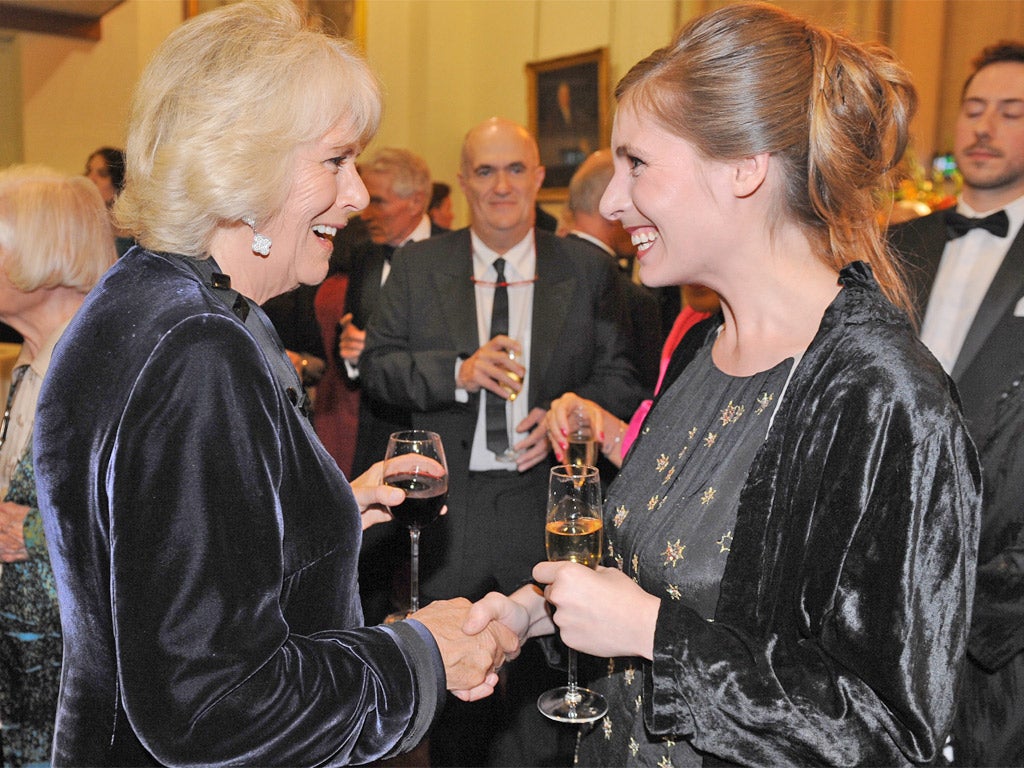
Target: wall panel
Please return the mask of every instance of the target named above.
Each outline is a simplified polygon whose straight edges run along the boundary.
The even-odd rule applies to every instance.
[[[610,81],[613,85],[638,59],[668,42],[679,23],[729,0],[364,0],[358,9],[365,12],[367,57],[384,86],[387,102],[384,123],[375,145],[405,145],[425,155],[437,178],[455,183],[460,142],[467,128],[489,115],[498,114],[526,122],[526,63],[605,46],[609,48]],[[2,98],[20,103],[20,118],[14,109],[6,110],[0,128],[5,158],[47,163],[69,171],[79,171],[87,154],[102,144],[122,144],[128,102],[134,83],[156,45],[182,20],[182,0],[127,0],[103,18],[101,41],[85,42],[32,33],[5,33],[0,60],[6,74],[17,70],[20,95],[6,86]],[[823,22],[844,27],[856,38],[887,40],[914,73],[922,105],[914,124],[915,146],[922,159],[950,146],[961,85],[970,60],[982,46],[1002,36],[1024,38],[1024,4],[1018,0],[780,0],[778,4]],[[458,193],[455,200],[459,223],[465,221],[465,205]]]

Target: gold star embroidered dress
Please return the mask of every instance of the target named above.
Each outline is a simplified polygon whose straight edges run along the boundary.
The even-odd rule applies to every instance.
[[[717,333],[712,332],[692,363],[688,365],[652,410],[621,474],[609,490],[605,507],[608,553],[618,567],[637,581],[646,591],[665,600],[680,601],[710,621],[714,617],[722,575],[730,549],[740,494],[756,451],[765,438],[773,413],[794,361],[788,359],[769,370],[747,377],[732,377],[718,370],[711,359],[711,345]],[[588,754],[601,754],[597,761],[605,765],[700,766],[701,758],[686,742],[647,738],[642,715],[642,676],[636,659],[609,659],[607,677],[593,684],[609,698],[609,714],[581,737],[580,764],[588,764]]]

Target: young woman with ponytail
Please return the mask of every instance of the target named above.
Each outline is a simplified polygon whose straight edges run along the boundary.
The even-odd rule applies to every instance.
[[[591,681],[611,702],[606,718],[580,731],[578,765],[701,765],[705,761],[760,765],[890,765],[931,763],[940,752],[952,720],[974,583],[980,488],[978,463],[948,378],[916,337],[898,267],[887,251],[876,223],[876,203],[905,148],[916,97],[906,70],[881,46],[859,44],[767,4],[735,4],[693,20],[668,45],[640,62],[620,81],[612,143],[617,171],[602,200],[602,215],[622,222],[639,247],[640,278],[649,286],[700,283],[720,295],[722,312],[691,329],[674,355],[660,392],[604,504],[607,565],[594,571],[568,561],[537,564],[532,584],[507,597],[492,593],[474,607],[470,622],[499,618],[525,638],[558,631],[569,646],[608,660],[602,678]]]

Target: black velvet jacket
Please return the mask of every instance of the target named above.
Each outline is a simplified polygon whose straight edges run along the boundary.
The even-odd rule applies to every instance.
[[[941,749],[952,720],[974,588],[980,505],[980,469],[948,378],[917,338],[903,314],[884,299],[865,266],[857,263],[842,270],[842,290],[824,315],[819,331],[797,367],[743,491],[714,623],[678,604],[663,600],[656,630],[654,663],[645,665],[645,719],[652,734],[691,739],[694,747],[719,760],[753,765],[818,764],[885,766],[931,762]],[[690,360],[703,336],[699,325],[687,335],[671,363],[668,381]]]
[[[436,646],[411,623],[363,629],[355,575],[361,532],[357,505],[347,482],[292,399],[301,388],[276,336],[267,333],[247,301],[209,284],[214,265],[135,248],[115,264],[89,297],[59,342],[39,400],[35,439],[39,499],[58,585],[65,647],[54,754],[55,765],[336,764],[367,762],[412,747],[424,735],[444,694]]]

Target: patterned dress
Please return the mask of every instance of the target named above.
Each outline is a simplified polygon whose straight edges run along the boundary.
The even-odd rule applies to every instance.
[[[3,763],[5,767],[49,763],[61,670],[62,638],[55,582],[36,499],[36,488],[30,446],[13,473],[6,500],[31,507],[23,527],[29,560],[5,564],[0,585],[0,718],[3,723]]]
[[[713,365],[710,348],[717,334],[713,329],[701,350],[654,406],[618,478],[610,488],[604,510],[608,550],[616,565],[649,592],[665,600],[680,601],[711,622],[714,618],[720,583],[730,550],[740,495],[756,451],[764,440],[793,364],[791,359],[750,377],[727,376]],[[580,765],[642,765],[663,768],[702,765],[702,757],[686,741],[652,740],[645,733],[642,709],[643,689],[640,658],[607,659],[606,676],[588,683],[607,697],[610,711],[600,722],[581,730],[576,762]]]

